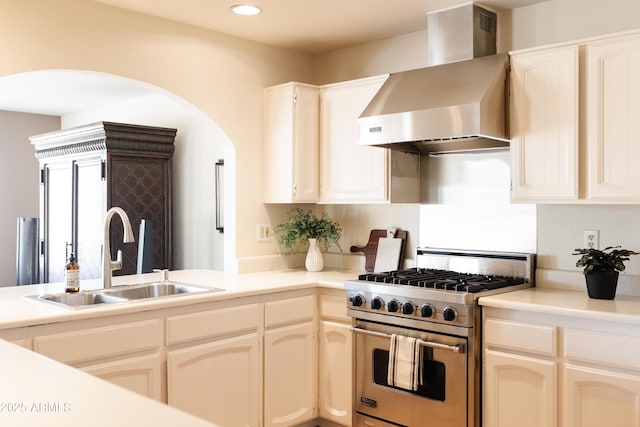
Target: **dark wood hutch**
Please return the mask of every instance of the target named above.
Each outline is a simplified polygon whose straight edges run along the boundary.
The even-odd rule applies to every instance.
[[[105,213],[110,207],[119,206],[129,215],[137,243],[122,244],[123,228],[117,216],[111,221],[110,245],[113,259],[118,249],[123,250],[123,268],[113,274],[136,274],[140,222],[142,218],[152,223],[155,268],[172,268],[172,161],[176,129],[107,122],[100,122],[29,137],[40,165],[40,277],[42,282],[63,281],[65,264],[70,253],[74,253],[80,266],[81,280],[101,277],[102,245]]]

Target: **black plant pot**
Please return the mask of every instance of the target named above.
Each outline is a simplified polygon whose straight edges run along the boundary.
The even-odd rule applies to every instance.
[[[588,296],[593,299],[604,299],[611,300],[615,298],[619,273],[617,271],[613,273],[609,273],[599,271],[595,272],[591,272],[585,273],[586,284],[587,286]]]

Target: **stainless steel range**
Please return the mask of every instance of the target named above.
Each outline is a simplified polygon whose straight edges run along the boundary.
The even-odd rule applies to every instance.
[[[343,282],[348,296],[348,314],[354,318],[354,364],[355,372],[354,427],[422,426],[435,425],[442,427],[477,427],[481,425],[481,307],[476,303],[479,297],[531,287],[535,266],[535,255],[520,253],[469,251],[429,248],[417,248],[416,268],[398,271],[360,275],[358,279]],[[418,385],[411,389],[389,385],[389,365],[391,342],[399,336],[415,338],[420,347],[414,362],[420,365]]]

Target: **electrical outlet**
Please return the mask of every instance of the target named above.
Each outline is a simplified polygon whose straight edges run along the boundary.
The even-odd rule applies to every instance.
[[[260,242],[269,242],[271,239],[272,231],[271,224],[257,224],[257,241]]]
[[[584,230],[584,247],[590,249],[599,249],[599,230]]]

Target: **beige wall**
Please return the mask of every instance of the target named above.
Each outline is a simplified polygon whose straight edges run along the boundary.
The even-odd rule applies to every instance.
[[[512,16],[513,30],[513,49],[520,49],[568,41],[638,28],[640,24],[638,17],[640,13],[640,2],[636,0],[551,0],[526,7],[515,9]]]
[[[235,170],[237,190],[235,231],[229,228],[231,245],[224,268],[233,272],[238,257],[273,253],[275,247],[255,245],[256,223],[268,223],[268,216],[261,200],[262,152],[262,95],[264,87],[292,80],[309,82],[314,78],[312,57],[204,30],[114,8],[93,2],[74,0],[41,1],[37,0],[0,0],[0,49],[2,56],[0,63],[0,76],[33,70],[64,69],[97,71],[140,80],[165,89],[185,100],[200,110],[221,128],[233,144],[237,165],[228,167]]]
[[[0,271],[0,286],[7,286],[16,284],[16,243],[17,217],[23,217],[31,218],[39,216],[39,187],[38,174],[39,166],[28,138],[35,133],[43,133],[59,129],[60,125],[60,117],[0,111],[0,143],[2,147],[2,154],[0,158],[0,193],[2,197],[2,207],[0,211]]]
[[[287,207],[281,206],[264,207],[261,200],[262,153],[262,92],[265,87],[292,80],[315,83],[325,83],[423,67],[426,44],[423,31],[312,57],[168,21],[120,10],[96,3],[79,0],[58,0],[54,2],[35,0],[0,0],[0,49],[4,56],[0,64],[0,76],[34,70],[65,69],[97,71],[127,77],[146,82],[171,92],[199,110],[219,127],[233,144],[233,157],[237,164],[229,168],[236,178],[235,229],[229,237],[225,265],[227,271],[237,270],[242,259],[269,257],[277,251],[274,244],[257,244],[255,235],[257,223],[278,223]],[[605,8],[599,0],[552,0],[540,4],[515,10],[513,14],[513,48],[527,47],[626,29],[635,26],[640,7],[636,0],[615,0],[607,2]],[[408,229],[413,237],[410,249],[418,244],[419,206],[415,205],[320,206],[336,214],[348,231],[343,246],[366,243],[369,229],[391,225]],[[544,264],[568,266],[568,258],[564,246],[548,245],[545,224],[564,214],[563,207],[555,207],[546,215],[538,215],[538,251]],[[616,230],[620,227],[613,218],[615,208],[609,216],[606,212],[596,216],[597,228]],[[566,231],[555,237],[554,241],[574,242],[573,232]],[[589,218],[592,207],[578,207]],[[202,205],[194,203],[193,209],[202,209]]]

